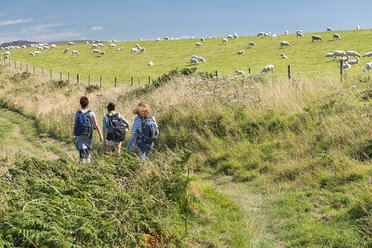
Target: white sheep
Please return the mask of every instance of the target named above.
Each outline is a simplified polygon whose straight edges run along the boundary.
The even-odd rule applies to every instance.
[[[244,54],[244,49],[238,51],[238,55],[240,55]]]
[[[333,40],[337,39],[340,40],[341,40],[341,38],[339,34],[335,33],[333,35]]]
[[[291,47],[291,44],[289,42],[285,41],[281,41],[280,44],[281,48],[283,48],[283,46],[286,47]]]
[[[334,59],[336,59],[339,55],[339,57],[343,57],[346,56],[346,52],[344,51],[334,51],[333,56],[334,54]]]
[[[238,34],[235,32],[233,36],[235,39],[239,38]]]
[[[243,71],[239,70],[235,70],[235,73],[238,75],[243,75],[246,73]]]
[[[344,63],[342,67],[344,71],[345,70],[346,70],[352,67],[351,66],[347,61],[345,64]]]
[[[81,54],[77,51],[75,50],[73,50],[72,53],[72,55],[76,54],[77,55]]]
[[[165,40],[169,40],[169,37],[165,36],[164,39]]]
[[[89,44],[89,41],[86,41],[86,44]]]
[[[302,33],[296,33],[296,37],[298,38],[301,37],[299,38],[304,38],[304,34]]]
[[[69,52],[69,50],[70,49],[66,48],[63,53],[65,54]]]
[[[363,68],[363,72],[366,72],[372,69],[372,62],[370,62],[366,64],[364,70]]]
[[[289,31],[288,33],[288,30],[285,30],[285,35],[288,35]]]
[[[106,55],[106,52],[104,51],[99,51],[99,53],[101,56]]]
[[[333,29],[329,27],[325,30],[331,32],[333,31]]]
[[[29,52],[30,57],[31,56],[35,56],[35,53],[33,52]]]
[[[104,44],[100,43],[99,42],[98,47],[104,47]]]
[[[35,51],[34,54],[37,55],[41,55],[41,52],[37,51]]]
[[[27,46],[26,45],[22,45],[22,48],[27,48]]]
[[[270,65],[265,66],[263,69],[260,74],[266,73],[270,71],[272,71],[273,74],[274,72],[274,67],[271,63]]]
[[[139,53],[144,53],[145,49],[146,48],[141,48]]]
[[[204,57],[198,57],[197,60],[201,63],[206,63],[206,61]]]
[[[267,31],[265,34],[264,32],[264,37],[269,37],[270,35],[269,31],[268,33]]]
[[[288,57],[283,54],[281,54],[282,59],[288,59],[286,58]]]
[[[327,53],[325,57],[334,57],[334,53]]]
[[[264,32],[259,32],[257,35],[257,37],[263,37],[264,36]]]
[[[190,62],[191,64],[195,64],[199,65],[199,63],[198,59],[194,58],[191,58]]]
[[[277,34],[273,34],[271,38],[272,39],[276,39],[277,38]]]
[[[304,33],[303,32],[302,30],[298,30],[297,29],[296,34],[300,33]]]
[[[96,49],[93,49],[93,56],[95,53],[99,53],[100,51]]]
[[[155,38],[157,39],[154,41],[158,42],[162,39],[159,38]]]
[[[201,42],[205,42],[205,40],[202,36],[200,39]]]
[[[360,60],[358,56],[356,60],[350,60],[348,63],[351,65],[359,64],[359,60]]]
[[[137,49],[141,49],[141,46],[138,44],[135,45]]]
[[[116,47],[118,45],[114,44],[110,44],[109,47],[109,49],[112,49]]]
[[[256,46],[255,42],[251,41],[250,40],[248,47],[254,46],[255,48]]]
[[[153,66],[155,64],[151,61],[149,61],[148,66]]]
[[[343,58],[340,58],[338,62],[342,62],[340,61],[347,62],[349,60],[350,56],[345,57],[347,58],[341,57]]]
[[[55,44],[51,44],[51,48],[57,48],[57,45]]]
[[[358,58],[362,57],[355,51],[346,51],[346,55],[352,57],[360,57]]]
[[[233,35],[229,34],[230,35],[227,35],[228,40],[229,39],[233,39],[234,38]]]
[[[92,44],[91,46],[92,50],[94,48],[98,48],[100,47],[96,44]]]
[[[323,38],[321,36],[317,35],[313,35],[312,38],[312,42],[316,41],[320,41],[318,40],[323,41]]]
[[[10,55],[10,51],[6,51],[6,53],[5,51],[3,55]]]
[[[197,58],[200,58],[196,55],[192,55],[191,58],[199,59]]]
[[[67,45],[75,45],[75,43],[71,41],[67,43],[69,44]]]
[[[131,53],[138,53],[138,50],[136,48],[132,48],[131,51]]]
[[[122,51],[123,50],[122,46],[121,48],[116,49],[116,51]]]
[[[202,43],[198,42],[196,43],[196,47],[202,47],[204,45]]]
[[[358,31],[360,30],[360,26],[358,24],[356,27],[357,32]]]
[[[363,57],[371,57],[372,56],[372,52],[369,52],[365,53]]]
[[[144,39],[140,38],[139,37],[139,41],[142,41]]]
[[[223,44],[228,43],[228,39],[224,38],[222,38],[222,42]]]

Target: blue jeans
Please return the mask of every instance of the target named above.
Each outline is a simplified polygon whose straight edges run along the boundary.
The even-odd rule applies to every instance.
[[[141,160],[145,160],[146,158],[150,153],[153,147],[154,143],[147,143],[140,139],[139,141],[138,139],[138,146],[139,150],[138,155]]]

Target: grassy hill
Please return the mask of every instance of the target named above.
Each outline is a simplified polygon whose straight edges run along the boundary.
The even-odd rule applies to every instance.
[[[265,65],[271,64],[275,65],[275,76],[282,77],[287,77],[287,65],[291,65],[294,77],[301,75],[308,77],[316,75],[331,75],[335,77],[339,75],[339,64],[324,56],[325,54],[337,50],[354,50],[362,54],[372,51],[370,43],[372,36],[372,30],[363,30],[359,31],[337,31],[343,40],[332,40],[333,32],[306,33],[304,39],[298,38],[294,34],[286,36],[278,35],[277,39],[250,37],[241,37],[235,40],[230,40],[228,44],[222,44],[221,38],[206,39],[203,47],[195,47],[195,43],[200,41],[196,39],[174,40],[156,42],[152,41],[132,42],[117,42],[117,48],[122,47],[124,51],[108,50],[109,43],[105,43],[105,47],[101,49],[107,52],[106,56],[92,55],[91,45],[81,44],[69,47],[65,45],[49,51],[43,50],[41,56],[29,57],[29,52],[36,49],[30,48],[11,51],[11,59],[36,66],[40,68],[53,69],[55,77],[59,77],[59,72],[63,72],[66,78],[67,72],[71,73],[74,81],[78,72],[81,76],[81,80],[87,82],[90,74],[94,83],[99,82],[99,76],[103,76],[105,85],[114,85],[114,77],[118,78],[118,84],[130,84],[130,78],[134,76],[135,84],[143,84],[147,82],[149,77],[156,78],[172,69],[190,67],[190,59],[192,55],[203,56],[208,62],[197,66],[199,71],[212,73],[217,70],[220,75],[233,75],[236,70],[244,70],[247,74],[250,67],[253,73],[259,73]],[[345,73],[351,75],[362,74],[365,63],[370,62],[371,58],[361,58],[360,64],[352,67]],[[135,47],[136,42],[146,49],[145,54],[131,54],[130,49]],[[310,42],[313,34],[319,34],[324,38],[324,42]],[[72,56],[71,53],[63,54],[65,47],[79,51],[80,56]],[[280,43],[283,39],[294,45],[287,49],[280,49]],[[249,41],[253,41],[257,44],[256,48],[247,48]],[[245,49],[245,53],[241,55],[236,54],[240,49]],[[289,58],[284,60],[279,56],[283,53]],[[150,60],[156,65],[152,66],[147,65]]]
[[[208,78],[196,74],[184,76],[181,71],[173,72],[154,84],[136,88],[126,87],[103,89],[55,81],[20,73],[8,68],[0,67],[0,101],[2,106],[33,116],[39,135],[54,137],[68,142],[72,147],[71,131],[74,113],[78,108],[78,100],[81,95],[87,95],[91,103],[90,107],[100,120],[104,115],[107,103],[114,100],[120,113],[132,123],[133,117],[132,110],[138,102],[145,100],[150,103],[161,130],[161,137],[148,161],[141,165],[133,158],[105,158],[102,154],[102,146],[95,139],[95,163],[85,171],[70,161],[35,162],[25,159],[11,165],[1,163],[0,181],[8,192],[0,201],[10,209],[31,219],[42,215],[36,208],[38,202],[24,206],[41,195],[53,209],[66,202],[53,187],[73,202],[74,217],[88,223],[80,233],[77,225],[59,217],[45,228],[45,236],[27,236],[33,241],[38,240],[52,242],[53,231],[57,229],[59,238],[64,237],[68,242],[82,246],[91,244],[98,246],[107,241],[120,247],[122,240],[138,244],[143,235],[150,235],[153,231],[166,239],[169,247],[291,247],[371,247],[372,219],[372,162],[371,110],[372,102],[371,80],[366,76],[349,76],[343,82],[333,76],[312,78],[299,76],[290,82],[286,79],[262,77],[242,78]],[[11,241],[20,246],[30,243],[22,236],[24,227],[31,229],[39,224],[21,222],[17,217],[10,222],[12,211],[0,211],[0,240],[4,243]],[[113,211],[109,202],[114,199],[120,209],[126,211],[121,199],[128,194],[132,199],[130,207],[137,214],[126,224],[103,218],[99,211]],[[28,190],[20,199],[9,198],[17,185]],[[94,203],[102,202],[97,211],[86,202],[92,194]],[[99,232],[106,224],[115,235],[120,234],[116,240],[106,232]],[[43,208],[43,218],[55,217],[55,212]],[[181,197],[187,176],[191,179],[186,190],[188,198]],[[71,189],[84,189],[84,194],[71,194]],[[91,183],[87,189],[79,177],[85,178]],[[126,179],[133,188],[119,187]],[[67,208],[60,210],[62,217],[72,212]],[[128,233],[116,232],[119,227],[127,227]],[[32,177],[24,183],[20,175]],[[109,189],[110,195],[96,194]],[[39,181],[48,177],[46,186]],[[6,222],[15,226],[10,231]],[[46,168],[40,176],[39,168]],[[91,178],[96,172],[100,177]]]

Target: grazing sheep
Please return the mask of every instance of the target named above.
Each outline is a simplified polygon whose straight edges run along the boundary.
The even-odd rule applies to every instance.
[[[27,48],[27,46],[26,45],[22,45],[22,48]]]
[[[270,64],[270,65],[265,66],[263,69],[260,74],[262,74],[266,73],[270,71],[272,71],[273,74],[274,72],[274,66]]]
[[[197,60],[201,63],[205,63],[206,61],[204,57],[198,57]]]
[[[329,27],[325,30],[328,31],[332,32],[333,30],[333,29]]]
[[[296,33],[296,37],[298,38],[301,37],[299,38],[304,38],[304,34],[302,33]]]
[[[277,37],[276,33],[275,35],[274,33],[271,38],[272,39],[276,39]]]
[[[109,49],[112,49],[116,47],[118,45],[114,44],[110,44],[109,47]]]
[[[280,44],[281,48],[283,48],[283,46],[286,47],[291,47],[291,44],[289,42],[285,41],[281,41]]]
[[[335,33],[334,35],[333,33],[333,40],[337,39],[340,40],[341,40],[341,38],[339,34]]]
[[[153,66],[154,64],[151,60],[148,64],[148,66]]]
[[[100,43],[99,42],[98,47],[104,47],[104,44]]]
[[[52,44],[51,47],[52,48],[57,48],[57,45],[56,44]]]
[[[169,37],[165,36],[164,39],[165,40],[169,40]]]
[[[243,75],[246,73],[243,71],[239,70],[235,70],[235,73],[238,75]]]
[[[4,52],[3,56],[4,55],[10,55],[10,53],[11,52],[8,51]]]
[[[359,64],[359,60],[360,60],[358,56],[356,60],[350,60],[348,63],[351,65]]]
[[[351,66],[347,61],[345,64],[344,63],[342,67],[344,71],[345,70],[346,70],[352,67]]]
[[[259,32],[257,35],[257,37],[263,37],[264,36],[264,32]]]
[[[270,32],[266,32],[265,34],[264,32],[264,37],[269,37],[270,36]]]
[[[230,35],[227,35],[228,40],[229,39],[233,39],[234,38],[233,35],[229,34]]]
[[[72,53],[72,55],[76,54],[77,55],[81,54],[77,51],[75,50],[73,50]]]
[[[116,51],[122,51],[123,50],[122,46],[121,48],[116,49]]]
[[[139,53],[144,53],[145,49],[146,48],[141,48]]]
[[[363,68],[363,72],[366,72],[372,69],[372,62],[370,62],[366,64],[364,70]]]
[[[90,45],[93,46],[90,48],[94,49],[92,48],[99,48],[99,46],[95,44]]]
[[[251,41],[250,40],[248,47],[254,46],[255,48],[256,46],[255,42]]]
[[[283,54],[281,54],[282,59],[288,59],[286,58],[288,57]]]
[[[347,58],[343,58],[343,57],[339,59],[338,63],[339,62],[342,62],[340,61],[347,62],[349,60],[350,56],[345,57]]]
[[[196,45],[196,47],[200,47],[204,45],[203,44],[199,42],[197,42]]]
[[[360,58],[361,56],[355,51],[346,51],[346,55],[352,57],[356,57]]]
[[[66,48],[63,53],[65,54],[69,52],[69,50],[70,49]]]
[[[158,38],[154,41],[158,42],[162,39]]]
[[[194,58],[191,58],[190,62],[191,64],[195,64],[199,65],[199,63],[198,59]]]
[[[137,49],[141,49],[141,46],[138,44],[135,45]]]
[[[244,49],[238,51],[238,55],[240,55],[244,54]]]
[[[334,53],[334,58],[335,60],[338,56],[341,57],[347,56],[345,51],[334,51],[333,55]]]
[[[131,51],[131,53],[138,53],[138,50],[136,48],[132,48]]]
[[[323,41],[323,38],[318,35],[313,35],[312,38],[312,42],[316,41],[314,40],[318,41],[321,40],[319,41]]]
[[[359,31],[360,30],[360,26],[358,26],[360,25],[356,26],[356,30]]]
[[[99,53],[101,56],[106,55],[106,52],[104,51],[99,51]]]
[[[200,58],[196,55],[192,55],[191,58],[199,59],[197,58]]]
[[[33,52],[29,52],[30,57],[31,56],[35,56],[35,53]]]
[[[372,52],[367,52],[369,53],[365,53],[363,57],[371,57],[372,56]]]
[[[89,44],[89,41],[86,41],[86,44]]]
[[[203,37],[201,38],[200,39],[201,42],[205,42],[205,40]]]
[[[235,32],[233,36],[235,39],[239,38],[238,34]]]
[[[288,30],[285,30],[285,35],[288,35],[289,31],[288,33]]]
[[[142,41],[144,39],[140,38],[139,37],[139,41]]]
[[[304,33],[303,32],[302,30],[298,30],[297,29],[296,34],[300,33]]]
[[[223,45],[224,43],[228,43],[228,39],[224,38],[222,40]]]
[[[96,49],[93,50],[93,56],[95,53],[99,53],[100,51]]]
[[[334,57],[334,53],[327,53],[325,57]]]
[[[68,45],[75,45],[75,43],[71,41],[72,42],[68,42]]]
[[[35,51],[34,54],[37,55],[41,55],[41,52],[37,51]]]

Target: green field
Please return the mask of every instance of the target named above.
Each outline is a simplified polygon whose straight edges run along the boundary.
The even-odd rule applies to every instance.
[[[135,84],[148,82],[148,77],[155,78],[175,68],[184,68],[190,66],[190,59],[192,55],[202,56],[206,59],[206,63],[197,66],[199,71],[206,72],[218,71],[220,75],[233,75],[235,70],[242,70],[248,73],[248,68],[251,68],[252,73],[259,73],[265,65],[271,64],[275,65],[275,76],[287,76],[287,64],[292,66],[293,76],[302,75],[309,77],[316,75],[324,75],[329,74],[337,76],[339,72],[339,64],[329,58],[325,58],[325,54],[337,50],[354,50],[361,54],[372,51],[371,41],[372,37],[372,30],[362,30],[360,31],[337,31],[343,40],[332,41],[333,32],[306,33],[304,39],[296,38],[295,34],[286,36],[278,35],[277,39],[250,37],[241,37],[235,40],[230,40],[228,44],[222,44],[221,38],[206,39],[203,47],[195,47],[195,43],[200,39],[173,40],[157,42],[153,41],[117,42],[117,48],[123,47],[123,51],[109,50],[109,43],[105,43],[105,47],[98,49],[106,52],[106,56],[92,55],[91,44],[83,44],[71,46],[69,54],[62,54],[67,45],[61,45],[56,49],[41,51],[42,55],[33,57],[28,54],[37,48],[12,50],[10,59],[18,61],[47,70],[52,69],[55,78],[59,78],[59,72],[65,74],[70,73],[74,81],[78,72],[81,76],[82,81],[87,81],[90,74],[94,84],[99,81],[99,76],[103,76],[104,85],[114,84],[114,77],[118,77],[118,84],[129,84],[132,76]],[[346,74],[362,74],[365,63],[370,62],[372,59],[362,57],[360,63],[347,70]],[[146,49],[144,54],[131,54],[130,51],[137,43]],[[315,34],[321,35],[325,41],[311,43],[311,37]],[[291,48],[280,48],[280,43],[284,39],[292,44]],[[257,48],[247,48],[249,41],[253,41],[257,44]],[[71,56],[71,50],[79,51],[80,55]],[[245,53],[241,55],[236,54],[240,49],[245,49]],[[281,58],[281,52],[289,58],[285,60]],[[154,66],[148,66],[149,61],[153,61]]]

